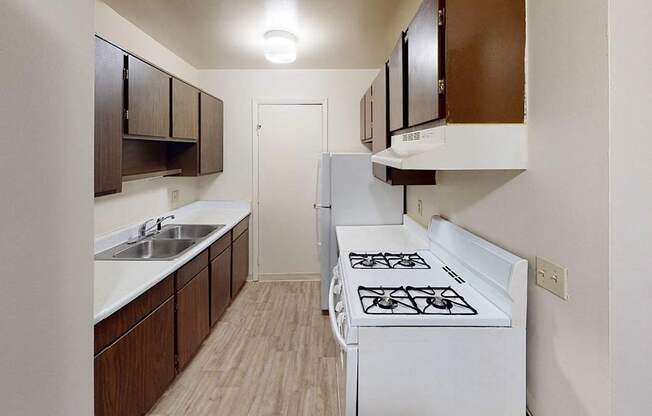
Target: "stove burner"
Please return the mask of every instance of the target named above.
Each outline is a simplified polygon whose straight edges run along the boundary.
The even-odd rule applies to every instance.
[[[451,309],[453,305],[452,303],[449,299],[445,299],[439,296],[433,296],[435,297],[427,298],[426,302],[430,305],[438,309],[446,310],[450,310]]]
[[[384,255],[387,260],[391,269],[430,269],[430,267],[422,257],[417,253],[384,253]]]
[[[415,262],[411,259],[409,255],[403,255],[402,254],[401,259],[398,263],[399,264],[406,267],[413,267],[415,266]]]
[[[366,267],[370,267],[374,266],[377,262],[374,260],[372,256],[368,255],[364,257],[365,258],[359,263]]]
[[[384,309],[394,309],[398,306],[398,302],[394,299],[388,296],[386,296],[379,299],[376,299],[375,303],[381,308]]]
[[[357,269],[387,269],[391,268],[388,261],[382,253],[358,253],[350,252],[349,257],[352,268]]]

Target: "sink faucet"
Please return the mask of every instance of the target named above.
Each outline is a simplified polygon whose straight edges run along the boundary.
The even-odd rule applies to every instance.
[[[175,215],[169,215],[165,217],[159,217],[156,221],[156,223],[157,231],[160,232],[162,227],[162,223],[167,220],[170,219],[175,219]]]
[[[138,227],[138,232],[136,236],[132,236],[127,242],[128,244],[132,244],[142,240],[160,231],[161,229],[161,225],[165,220],[169,219],[173,219],[176,217],[174,215],[170,215],[165,217],[160,217],[156,220],[152,219],[147,220]],[[156,223],[151,226],[147,225],[152,221]],[[153,231],[155,227],[157,231]]]

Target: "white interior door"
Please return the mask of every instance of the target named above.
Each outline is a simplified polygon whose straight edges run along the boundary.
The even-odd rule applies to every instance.
[[[258,190],[259,272],[260,279],[318,278],[320,269],[319,264],[316,229],[316,215],[312,205],[315,201],[317,174],[317,165],[323,147],[322,104],[287,105],[283,104],[260,104],[258,108],[259,140]]]

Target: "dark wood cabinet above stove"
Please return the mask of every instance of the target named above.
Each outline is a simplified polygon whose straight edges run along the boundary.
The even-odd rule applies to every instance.
[[[386,103],[387,111],[373,111],[373,152],[376,153],[391,145],[390,136],[451,123],[524,123],[525,55],[525,0],[488,0],[480,2],[472,0],[424,0],[405,32],[401,34],[380,75],[386,74],[386,93],[378,87],[379,79],[374,80],[372,101],[374,107]],[[406,185],[435,184],[434,171],[399,170],[374,163],[374,176],[388,183]],[[388,133],[377,131],[384,113]],[[367,116],[361,105],[361,120]]]

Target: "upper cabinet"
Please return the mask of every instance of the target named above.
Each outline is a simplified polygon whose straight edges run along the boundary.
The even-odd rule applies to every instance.
[[[417,184],[434,183],[434,169],[521,169],[526,166],[527,134],[521,127],[524,120],[525,96],[525,0],[458,0],[446,2],[442,0],[423,0],[405,32],[400,35],[381,73],[387,71],[386,92],[382,92],[378,79],[373,83],[372,107],[387,104],[386,112],[373,110],[373,149],[374,175],[382,180],[395,184]],[[496,141],[496,158],[471,158],[477,146],[477,135]],[[383,150],[391,145],[391,136],[397,136],[395,145],[401,149]],[[387,138],[376,130],[387,123]],[[444,142],[437,143],[445,128],[448,133]],[[361,107],[361,119],[369,116],[366,104],[364,114]],[[425,157],[424,152],[433,152]]]
[[[439,0],[424,0],[409,26],[407,33],[407,48],[408,122],[409,126],[413,126],[441,118],[443,107],[440,103],[440,94],[443,98],[443,80],[441,72],[440,57],[441,47],[440,43],[439,8]]]
[[[123,117],[123,72],[125,55],[123,51],[101,39],[96,38],[95,53],[95,128],[94,137],[95,153],[94,163],[95,179],[95,195],[98,196],[121,192],[122,186],[122,155]]]
[[[171,86],[172,90],[172,132],[171,136],[174,138],[183,139],[197,140],[199,136],[199,90],[173,77]]]
[[[388,126],[390,131],[394,131],[406,127],[406,107],[404,104],[407,92],[406,87],[407,76],[405,74],[407,60],[404,33],[402,33],[393,50],[390,56],[387,64],[388,78],[388,91],[389,99]]]
[[[455,0],[446,3],[445,17],[446,39],[446,94],[447,122],[452,123],[524,123],[525,71],[525,0]]]
[[[475,124],[500,123],[522,123],[524,118],[525,74],[524,58],[525,46],[525,2],[521,0],[458,0],[445,3],[441,0],[424,0],[408,27],[406,33],[401,35],[388,60],[388,83],[389,97],[388,122],[390,132],[405,132],[409,129],[423,129],[442,122]]]
[[[168,137],[170,133],[170,76],[162,71],[132,56],[128,56],[128,61],[126,74],[128,103],[127,110],[127,131],[128,135],[163,137]]]
[[[389,139],[387,127],[387,102],[388,98],[387,93],[387,67],[382,67],[372,84],[372,88],[374,92],[373,100],[373,116],[376,121],[373,132],[372,141],[372,152],[376,153],[387,148]],[[387,170],[385,166],[374,164],[373,169],[374,176],[384,181],[387,181]]]
[[[223,171],[223,101],[204,93],[200,93],[200,124],[201,122],[199,156],[200,162],[200,175],[209,174]]]
[[[366,121],[365,112],[365,102],[366,94],[363,94],[360,100],[360,138],[361,142],[365,142],[366,140],[365,128],[366,128],[365,119]]]
[[[365,141],[367,142],[373,140],[373,85],[365,92]]]
[[[156,176],[195,176],[214,173],[223,171],[223,102],[218,99],[96,36],[95,88],[95,197],[121,192],[122,182]]]

